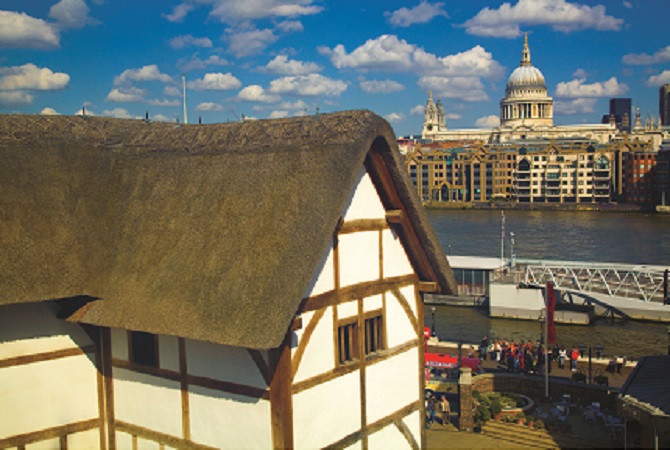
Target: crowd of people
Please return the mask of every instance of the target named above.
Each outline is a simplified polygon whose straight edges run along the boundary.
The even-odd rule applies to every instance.
[[[580,356],[580,351],[576,346],[569,350],[557,344],[548,348],[546,362],[543,342],[538,341],[534,343],[530,340],[516,342],[512,340],[500,339],[490,340],[487,335],[483,337],[478,350],[480,359],[484,360],[488,357],[502,365],[507,366],[507,372],[543,375],[545,370],[551,373],[553,362],[563,369],[568,363],[572,371],[577,371],[577,361]],[[469,355],[475,353],[472,346],[469,351]]]

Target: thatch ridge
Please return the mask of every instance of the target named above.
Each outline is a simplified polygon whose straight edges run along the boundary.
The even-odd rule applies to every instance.
[[[381,136],[389,144],[391,171],[407,197],[408,210],[421,224],[421,237],[439,272],[449,272],[444,255],[402,170],[392,129],[382,118],[368,111],[349,111],[319,116],[210,125],[184,125],[92,117],[38,116],[0,116],[0,247],[4,255],[0,262],[1,304],[86,295],[99,298],[77,317],[87,323],[174,335],[251,348],[271,348],[280,344],[331,237],[363,161],[374,140]],[[443,289],[449,289],[449,274],[440,276]]]

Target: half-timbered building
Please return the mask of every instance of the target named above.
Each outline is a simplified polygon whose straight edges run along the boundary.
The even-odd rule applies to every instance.
[[[411,185],[390,125],[370,111],[356,111],[289,119],[213,125],[182,125],[90,117],[0,116],[0,448],[120,449],[151,448],[417,448],[425,446],[423,398],[423,292],[454,293],[455,283],[444,254]]]

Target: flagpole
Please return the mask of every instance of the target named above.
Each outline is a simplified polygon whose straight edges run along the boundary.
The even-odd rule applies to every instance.
[[[505,226],[505,219],[504,210],[501,210],[501,267],[503,268],[503,272],[505,267],[504,256],[504,248]]]
[[[549,380],[548,369],[549,365],[548,356],[548,310],[548,305],[547,292],[545,289],[545,315],[544,350],[544,357],[545,387],[545,398],[549,399]]]

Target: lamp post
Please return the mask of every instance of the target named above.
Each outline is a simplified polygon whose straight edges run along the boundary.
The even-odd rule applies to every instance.
[[[590,385],[593,381],[592,376],[592,348],[590,345],[588,348],[588,381]],[[596,354],[596,356],[599,360],[602,350],[605,348],[601,345],[599,344],[594,347]]]
[[[431,307],[432,324],[431,325],[431,336],[434,337],[436,336],[435,325],[435,307]]]
[[[510,265],[513,270],[515,266],[515,255],[514,250],[515,240],[515,236],[514,232],[510,232],[511,251],[510,260]]]

